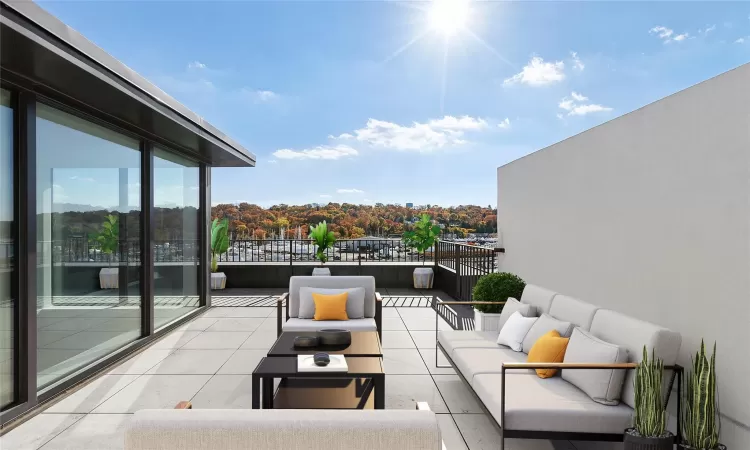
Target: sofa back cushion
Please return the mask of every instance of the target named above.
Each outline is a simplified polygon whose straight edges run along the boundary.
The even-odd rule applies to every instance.
[[[288,304],[289,316],[296,318],[299,316],[300,299],[300,288],[305,287],[335,289],[343,289],[357,287],[363,287],[365,292],[364,309],[364,317],[372,319],[375,315],[375,278],[371,276],[294,276],[290,278]]]
[[[543,313],[549,313],[549,311],[552,300],[556,293],[547,289],[535,285],[527,284],[525,287],[520,300],[522,303],[532,305],[535,309],[532,315],[539,316]]]
[[[557,319],[547,314],[542,314],[536,322],[532,326],[524,338],[523,343],[523,351],[528,354],[533,346],[541,337],[554,330],[558,332],[558,336],[566,338],[570,336],[573,328],[571,322],[565,322]]]
[[[549,311],[550,315],[560,320],[572,323],[574,327],[579,327],[585,330],[589,331],[595,313],[600,307],[590,304],[575,298],[564,295],[558,294],[553,298]]]
[[[615,405],[619,404],[626,374],[624,369],[562,369],[562,378],[580,389],[596,402],[608,405]],[[573,330],[563,359],[564,363],[618,364],[628,362],[628,351],[623,347],[616,344],[604,341],[577,327]]]
[[[593,335],[601,339],[624,347],[628,350],[629,362],[641,362],[642,358],[643,346],[645,345],[649,355],[654,351],[657,358],[661,358],[666,366],[675,364],[681,343],[681,338],[680,334],[654,324],[636,319],[615,311],[600,308],[595,314],[590,331]],[[634,384],[635,370],[629,370],[626,376],[621,400],[630,407],[635,407],[634,394]],[[666,372],[664,379],[664,393],[666,394],[667,383],[672,372]]]
[[[125,450],[166,449],[221,450],[242,450],[249,449],[282,450],[301,448],[316,450],[366,448],[372,450],[408,449],[419,450],[433,450],[441,448],[441,434],[435,414],[429,411],[403,410],[209,410],[143,410],[136,412],[125,430]]]
[[[298,318],[305,319],[312,319],[316,310],[313,298],[313,293],[328,295],[333,295],[345,292],[348,294],[346,305],[346,312],[349,319],[360,319],[364,318],[365,295],[365,288],[359,287],[344,289],[329,289],[321,288],[301,287],[299,291],[299,303]]]
[[[515,298],[509,297],[505,303],[498,319],[498,326],[497,328],[498,334],[513,313],[518,312],[525,317],[534,317],[535,315],[533,312],[534,309],[531,305],[523,304]]]

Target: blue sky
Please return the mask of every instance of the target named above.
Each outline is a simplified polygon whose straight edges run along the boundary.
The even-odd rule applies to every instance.
[[[435,27],[430,4],[365,1],[88,2],[41,2],[42,6],[255,153],[259,163],[252,169],[213,169],[213,203],[246,201],[263,205],[326,202],[496,205],[496,167],[750,61],[750,3],[693,2],[482,2],[470,3],[465,26],[450,36]]]

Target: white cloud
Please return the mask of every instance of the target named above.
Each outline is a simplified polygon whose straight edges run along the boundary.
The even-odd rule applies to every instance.
[[[704,29],[699,29],[699,34],[707,35],[712,32],[716,30],[716,24],[714,24],[710,26],[706,25],[708,26]]]
[[[363,199],[363,202],[368,203],[373,203],[373,200],[369,199]]]
[[[684,33],[678,35],[673,38],[674,41],[680,42],[686,39],[689,35],[688,33]]]
[[[347,145],[341,145],[331,146],[325,145],[303,150],[281,149],[274,152],[273,156],[279,159],[305,159],[322,160],[335,160],[347,157],[359,155],[358,154],[357,150]]]
[[[70,177],[70,180],[74,180],[86,182],[95,182],[96,180],[90,177],[80,177],[76,175]]]
[[[196,60],[189,63],[188,64],[188,69],[204,69],[207,67],[206,64],[200,62]]]
[[[583,116],[591,113],[611,111],[612,108],[597,104],[585,104],[582,102],[589,101],[588,97],[576,92],[571,92],[571,98],[565,97],[559,102],[558,107],[568,112],[568,115],[576,115]],[[557,117],[560,119],[564,118],[562,114],[558,112]]]
[[[474,118],[466,115],[461,117],[445,116],[443,118],[430,120],[428,123],[430,127],[447,130],[479,130],[487,127],[487,122],[481,118]]]
[[[612,108],[596,104],[588,104],[584,105],[579,105],[574,107],[569,113],[569,115],[585,115],[590,113],[601,112],[607,112],[612,110]]]
[[[240,94],[256,103],[266,103],[274,101],[280,98],[278,94],[272,91],[268,90],[262,90],[246,88],[242,88],[240,91]]]
[[[658,34],[658,38],[664,39],[668,41],[670,39],[674,32],[673,30],[663,26],[657,26],[652,28],[649,32],[651,34]]]
[[[734,43],[741,44],[745,43],[745,38],[738,38],[738,39],[734,41]]]
[[[328,194],[322,194],[318,197],[323,198],[331,198],[332,196]]]
[[[579,71],[583,71],[585,67],[584,63],[581,60],[578,56],[577,52],[570,51],[572,52],[570,52],[573,62],[573,68]]]
[[[274,159],[270,159],[269,161],[268,159],[268,163],[273,164],[277,164],[278,162],[278,161]]]
[[[478,131],[487,127],[487,121],[484,119],[467,116],[460,117],[446,116],[440,119],[434,119],[424,123],[415,122],[410,126],[405,126],[390,122],[369,118],[365,127],[354,131],[353,134],[345,133],[337,138],[347,140],[353,139],[374,147],[399,150],[427,152],[449,146],[466,144],[467,140],[463,139],[465,131]]]
[[[364,192],[363,190],[352,188],[348,189],[337,189],[336,193],[343,194],[363,194]]]
[[[585,96],[574,91],[571,93],[571,97],[576,101],[581,102],[588,100],[588,97]]]
[[[512,126],[511,125],[509,118],[506,118],[498,124],[498,127],[502,129],[508,129]]]
[[[561,81],[565,78],[563,61],[549,62],[545,62],[541,57],[535,56],[530,61],[522,70],[521,72],[511,77],[504,80],[504,85],[510,85],[518,83],[527,84],[531,86],[540,86],[550,84]]]

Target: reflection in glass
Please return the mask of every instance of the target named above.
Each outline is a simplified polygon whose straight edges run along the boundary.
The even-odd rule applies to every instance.
[[[154,152],[154,296],[155,311],[154,316],[155,330],[191,311],[199,306],[199,267],[200,245],[199,210],[199,168],[198,164],[157,148]]]
[[[141,301],[139,281],[140,178],[140,154],[138,141],[43,104],[37,104],[37,233],[38,387],[45,387],[141,336]]]
[[[16,302],[13,297],[12,284],[12,279],[15,275],[14,256],[14,245],[12,229],[14,220],[13,161],[13,113],[11,106],[10,93],[5,90],[0,90],[0,409],[14,402],[14,377],[15,371],[14,338]]]

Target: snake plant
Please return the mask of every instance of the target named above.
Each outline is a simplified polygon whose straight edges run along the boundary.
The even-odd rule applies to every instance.
[[[634,426],[636,431],[643,437],[661,437],[665,435],[666,421],[666,413],[662,399],[662,384],[664,368],[664,364],[662,360],[655,357],[654,351],[650,360],[645,345],[643,351],[643,359],[636,369],[636,374],[634,383],[635,403],[635,411]]]
[[[704,342],[702,340],[700,348],[692,362],[692,371],[687,373],[683,395],[682,418],[683,444],[696,449],[705,450],[714,450],[719,448],[719,440],[720,425],[718,415],[718,400],[716,392],[716,372],[715,368],[716,344],[714,343],[713,353],[710,358],[706,354]]]

